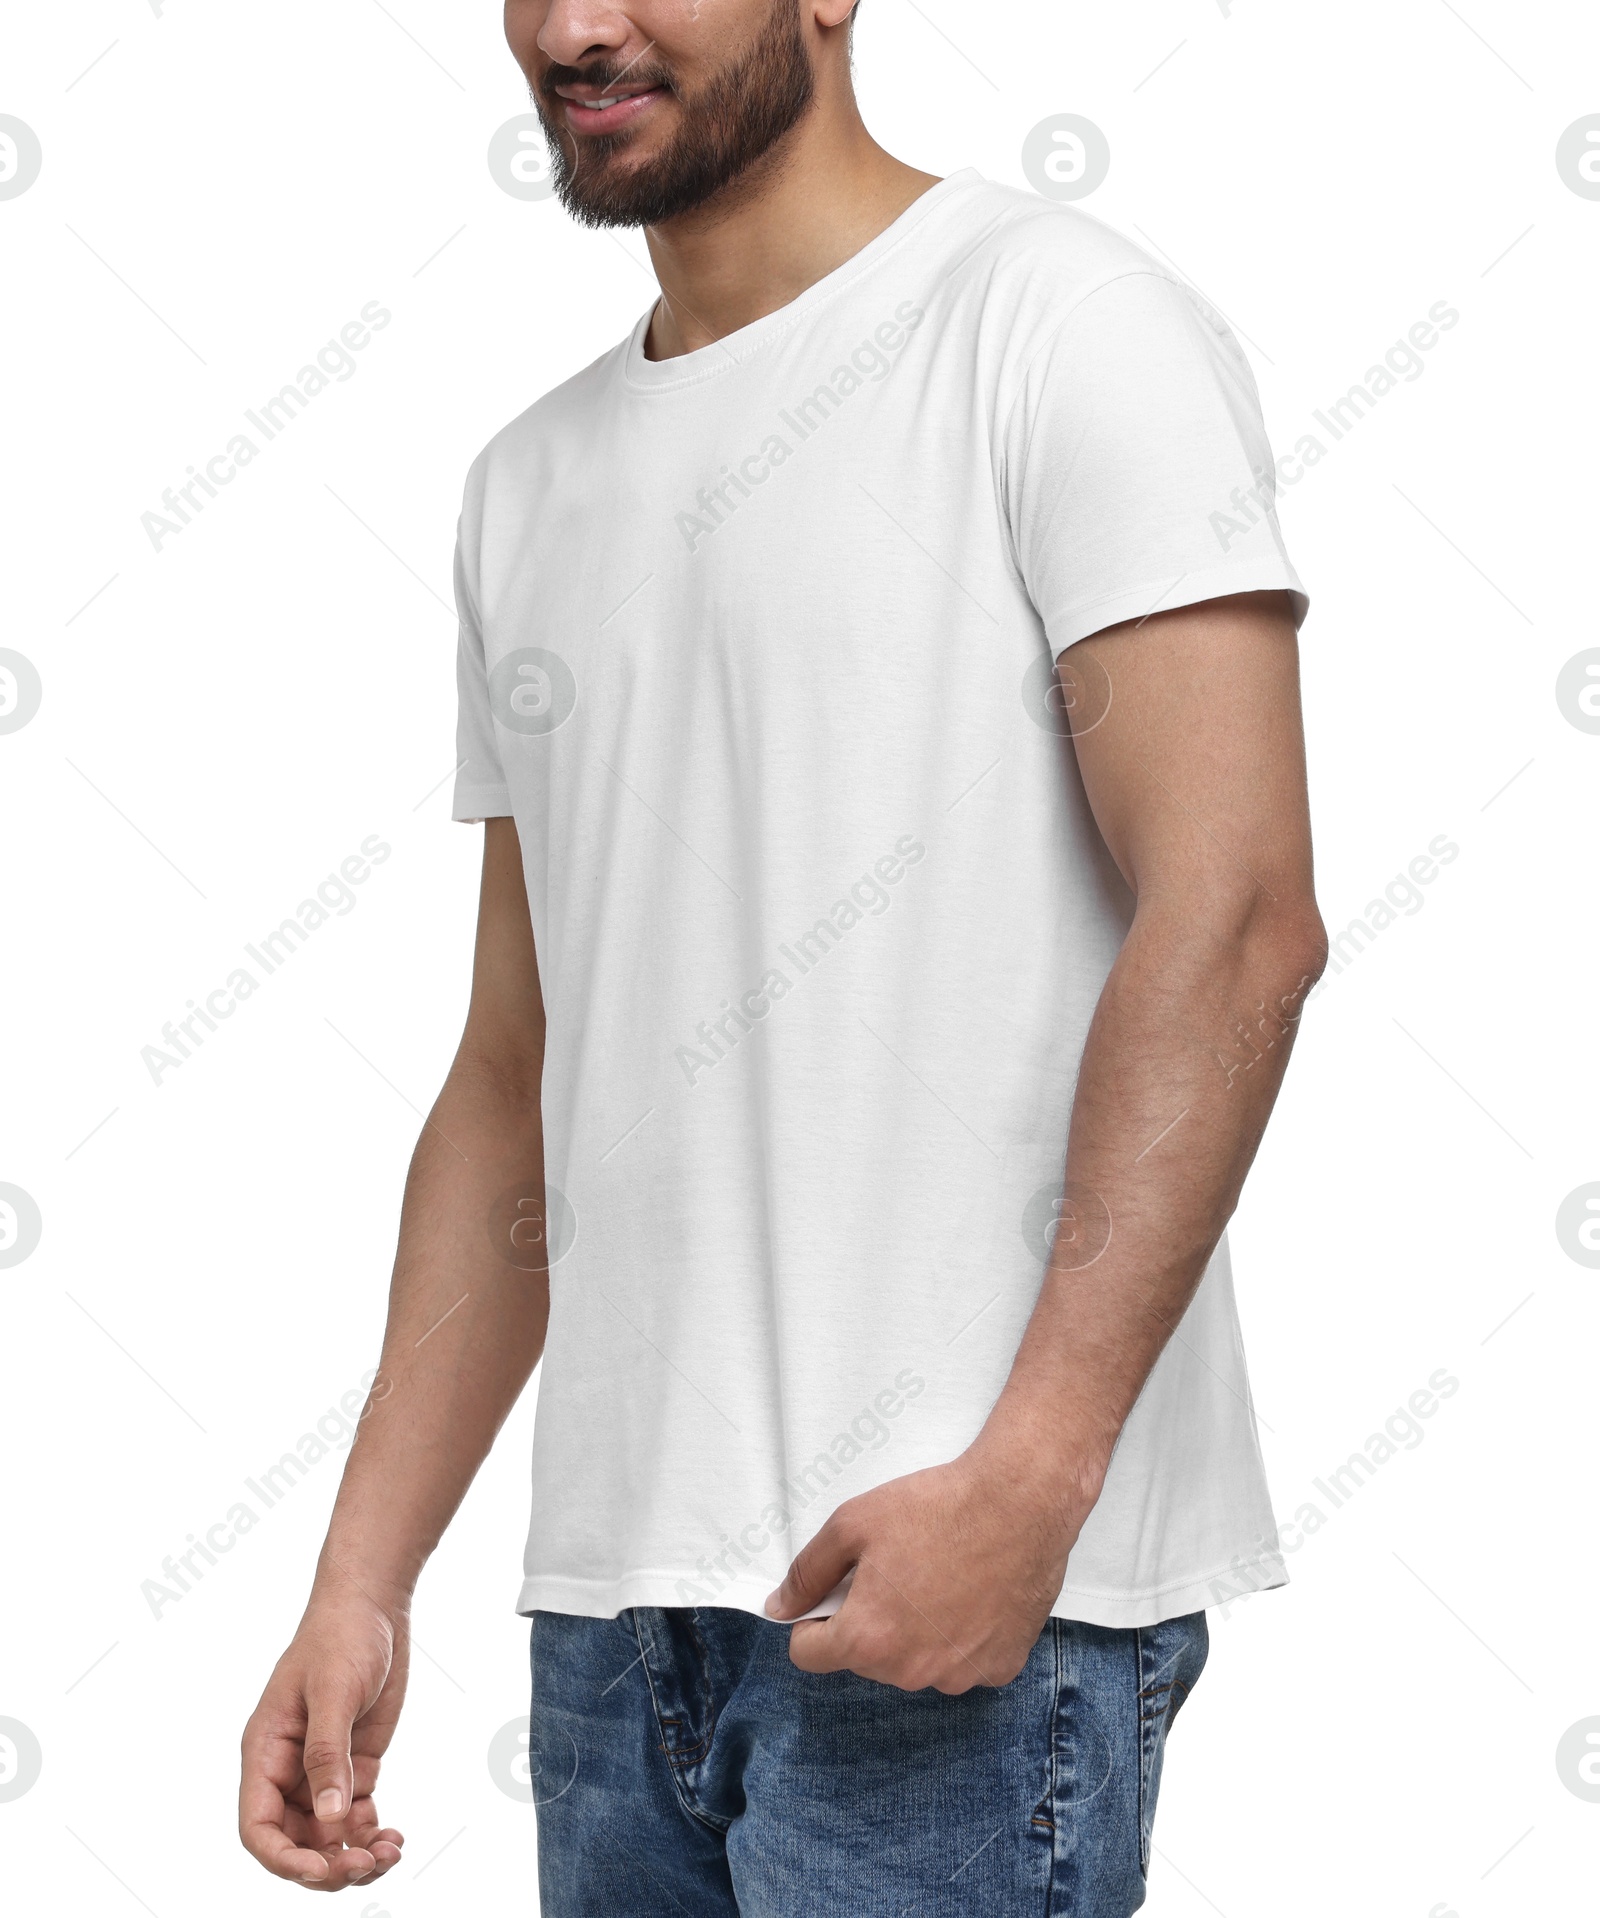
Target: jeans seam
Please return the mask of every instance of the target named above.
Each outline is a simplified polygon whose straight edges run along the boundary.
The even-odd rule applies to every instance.
[[[1056,1914],[1062,1816],[1059,1802],[1060,1784],[1058,1749],[1061,1720],[1066,1687],[1065,1623],[1052,1616],[1051,1621],[1054,1684],[1051,1708],[1048,1719],[1048,1756],[1049,1856],[1046,1875],[1045,1918],[1052,1918]]]
[[[645,1642],[646,1634],[640,1619],[640,1608],[632,1608],[635,1634],[651,1699],[652,1709],[661,1738],[657,1748],[665,1758],[674,1796],[684,1814],[720,1838],[725,1838],[730,1821],[719,1821],[711,1814],[702,1812],[692,1803],[686,1790],[681,1770],[666,1742],[667,1722],[664,1718],[649,1654],[654,1645],[653,1636],[649,1648]],[[709,1736],[691,1749],[690,1762],[702,1756],[710,1741]]]
[[[1180,1671],[1187,1645],[1168,1660],[1174,1671],[1171,1678],[1161,1683],[1157,1649],[1148,1642],[1147,1634],[1161,1632],[1163,1625],[1137,1628],[1138,1654],[1138,1698],[1136,1702],[1139,1732],[1140,1760],[1138,1813],[1140,1870],[1147,1881],[1153,1838],[1154,1805],[1151,1788],[1156,1759],[1172,1721],[1194,1686]],[[1197,1629],[1188,1618],[1162,1624],[1184,1624],[1192,1638]],[[1159,1701],[1147,1715],[1146,1706],[1150,1701]],[[1204,1613],[1199,1615],[1203,1629]]]
[[[1152,1728],[1158,1723],[1159,1713],[1147,1715],[1145,1705],[1151,1691],[1146,1633],[1142,1626],[1136,1629],[1136,1686],[1135,1710],[1139,1751],[1139,1785],[1137,1810],[1139,1866],[1141,1877],[1148,1880],[1147,1802],[1152,1756],[1157,1732]]]

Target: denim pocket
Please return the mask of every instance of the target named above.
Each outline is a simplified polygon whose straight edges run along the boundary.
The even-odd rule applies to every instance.
[[[1140,1756],[1140,1873],[1148,1875],[1153,1824],[1168,1728],[1203,1671],[1210,1643],[1205,1613],[1200,1611],[1138,1629]]]

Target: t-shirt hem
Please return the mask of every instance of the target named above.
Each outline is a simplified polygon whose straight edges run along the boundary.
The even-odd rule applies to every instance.
[[[1232,1560],[1216,1569],[1154,1592],[1131,1595],[1065,1590],[1051,1611],[1053,1615],[1107,1628],[1150,1626],[1191,1613],[1239,1596],[1231,1581],[1238,1575]],[[1260,1554],[1251,1556],[1252,1593],[1285,1587],[1290,1580],[1281,1556]]]
[[[1282,589],[1290,594],[1296,628],[1303,624],[1310,601],[1294,569],[1285,561],[1266,556],[1185,574],[1171,582],[1135,587],[1091,603],[1047,616],[1044,623],[1055,653],[1108,627],[1218,597],[1248,591]]]
[[[709,1594],[709,1582],[663,1571],[637,1571],[604,1582],[547,1576],[525,1578],[514,1609],[525,1617],[540,1610],[591,1618],[611,1618],[632,1607],[671,1608],[700,1603],[764,1616],[764,1601],[781,1580],[781,1574],[770,1581],[737,1580],[702,1598],[687,1594],[682,1587]],[[1231,1560],[1217,1568],[1156,1589],[1127,1594],[1065,1589],[1051,1609],[1051,1616],[1107,1628],[1124,1629],[1153,1626],[1224,1601],[1234,1589],[1219,1593],[1218,1587],[1235,1576]],[[1289,1582],[1282,1556],[1261,1555],[1252,1559],[1252,1593],[1280,1588]],[[823,1616],[830,1608],[825,1604],[806,1616]]]

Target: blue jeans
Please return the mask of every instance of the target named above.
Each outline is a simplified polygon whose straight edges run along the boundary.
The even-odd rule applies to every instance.
[[[1052,1618],[1014,1681],[957,1695],[900,1690],[848,1674],[803,1674],[788,1660],[788,1628],[734,1609],[634,1609],[608,1620],[541,1612],[533,1616],[530,1760],[537,1814],[541,1918],[1088,1918],[1125,1918],[1142,1904],[1166,1729],[1204,1666],[1208,1641],[1203,1611],[1140,1629],[1111,1629]]]

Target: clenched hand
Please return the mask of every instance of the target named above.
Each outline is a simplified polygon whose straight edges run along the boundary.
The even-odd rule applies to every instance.
[[[950,1694],[1008,1683],[1020,1673],[1061,1589],[1067,1557],[1099,1488],[1040,1488],[1024,1474],[974,1450],[945,1465],[911,1473],[843,1503],[798,1555],[781,1587],[766,1601],[767,1616],[789,1620],[814,1607],[853,1570],[853,1582],[839,1610],[829,1619],[796,1622],[791,1630],[790,1655],[797,1667],[817,1674],[848,1670],[863,1677],[910,1690],[932,1687]]]

